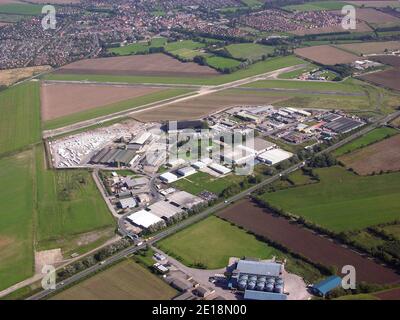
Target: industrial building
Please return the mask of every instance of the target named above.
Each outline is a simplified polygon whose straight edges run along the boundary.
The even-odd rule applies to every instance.
[[[162,174],[161,174],[159,178],[160,178],[161,181],[168,183],[172,183],[178,180],[178,177],[176,175],[169,172],[167,172]]]
[[[274,165],[279,163],[285,160],[289,159],[294,155],[291,153],[278,148],[277,148],[265,152],[259,155],[258,155],[257,159],[260,161],[269,165]]]
[[[206,167],[206,164],[204,162],[198,161],[194,163],[192,163],[192,167],[198,170],[202,169]]]
[[[135,199],[133,198],[126,198],[124,199],[120,199],[118,203],[118,206],[122,209],[131,209],[137,206],[137,203]]]
[[[132,145],[137,145],[141,146],[143,145],[151,138],[152,134],[149,132],[143,132],[143,133],[137,136],[132,140],[128,143]]]
[[[328,123],[323,126],[324,128],[340,134],[344,134],[354,130],[364,125],[365,123],[349,118],[343,117],[341,117],[337,119]]]
[[[136,151],[132,150],[127,150],[115,148],[104,148],[92,157],[90,161],[91,164],[100,164],[110,166],[119,167],[123,166],[127,167],[131,165],[136,155]]]
[[[286,300],[287,298],[286,294],[284,294],[284,282],[282,278],[282,275],[284,267],[281,263],[265,261],[242,259],[237,262],[236,266],[236,270],[233,271],[230,286],[234,287],[239,291],[244,293],[244,299],[263,300]]]
[[[208,167],[213,170],[222,175],[225,175],[231,172],[231,170],[230,169],[226,167],[221,165],[214,162],[213,162],[209,164],[208,163]]]
[[[202,198],[195,196],[185,191],[178,191],[168,196],[168,201],[184,209],[190,209],[204,202]]]
[[[181,168],[177,170],[177,172],[180,176],[185,177],[189,176],[196,173],[197,171],[192,167],[188,166],[188,167]]]
[[[154,215],[165,220],[169,220],[170,219],[176,215],[183,212],[183,209],[179,207],[173,205],[166,201],[162,200],[156,202],[148,207],[145,211],[149,212]]]
[[[143,177],[136,178],[130,177],[128,177],[124,179],[124,184],[128,189],[132,189],[142,187],[148,184],[149,180],[147,178]]]
[[[312,289],[315,294],[317,295],[324,296],[334,289],[340,286],[341,284],[342,279],[340,277],[336,276],[331,276],[318,283],[314,285]]]
[[[140,211],[133,213],[126,218],[133,224],[139,227],[147,229],[152,226],[158,224],[165,226],[165,221],[152,213],[145,210],[140,210]]]

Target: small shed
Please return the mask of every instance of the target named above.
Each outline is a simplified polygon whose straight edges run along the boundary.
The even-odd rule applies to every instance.
[[[335,276],[331,276],[318,283],[313,286],[313,290],[317,295],[324,296],[334,289],[340,286],[342,281],[341,277]]]

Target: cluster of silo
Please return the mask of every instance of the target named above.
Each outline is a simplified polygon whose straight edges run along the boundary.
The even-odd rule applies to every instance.
[[[284,281],[280,278],[261,276],[242,274],[238,280],[238,289],[243,291],[246,290],[253,290],[271,292],[280,293],[284,293]]]

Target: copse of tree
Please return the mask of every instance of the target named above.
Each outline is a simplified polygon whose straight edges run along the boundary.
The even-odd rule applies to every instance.
[[[338,164],[338,163],[335,157],[330,154],[325,153],[323,154],[313,156],[309,162],[309,166],[313,168],[321,168],[330,167]]]

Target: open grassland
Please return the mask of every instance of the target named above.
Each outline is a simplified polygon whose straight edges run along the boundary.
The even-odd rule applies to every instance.
[[[155,275],[131,260],[126,260],[68,289],[54,296],[51,300],[169,300],[179,293]]]
[[[335,150],[333,153],[336,157],[338,157],[351,152],[360,148],[362,148],[382,140],[388,137],[392,136],[398,132],[397,130],[387,127],[378,128],[373,130],[359,138]]]
[[[24,3],[8,3],[4,4],[0,4],[0,13],[8,14],[29,15],[40,15],[42,10],[42,6],[40,5]]]
[[[340,10],[349,3],[347,3],[343,1],[315,1],[317,2],[305,3],[307,4],[293,5],[286,6],[283,8],[289,10],[294,11],[312,11],[333,10]]]
[[[40,97],[39,82],[28,82],[0,92],[0,154],[16,151],[29,145],[39,142],[41,138],[40,111]]]
[[[346,50],[354,53],[358,55],[373,54],[384,53],[387,51],[396,51],[400,49],[400,42],[398,41],[388,41],[384,42],[373,42],[353,43],[337,45],[338,48]]]
[[[240,61],[233,59],[223,57],[215,56],[209,56],[211,57],[206,57],[206,61],[209,66],[216,69],[221,70],[227,68],[227,69],[236,67],[240,65],[241,63]]]
[[[183,230],[159,242],[157,245],[161,250],[176,258],[186,265],[191,266],[202,266],[208,269],[213,269],[224,268],[227,264],[230,257],[245,257],[270,258],[278,253],[278,251],[259,241],[252,235],[248,234],[244,231],[214,216],[210,217]]]
[[[35,191],[34,174],[34,157],[32,151],[27,151],[9,158],[4,158],[0,159],[0,176],[3,186],[0,196],[0,262],[0,291],[8,287],[13,284],[23,280],[33,274],[33,247]]]
[[[321,179],[320,183],[264,194],[262,198],[274,206],[304,218],[321,226],[336,232],[355,230],[359,230],[370,226],[392,221],[399,218],[400,202],[398,201],[400,194],[400,173],[395,173],[376,176],[360,177],[340,167],[325,168],[316,170]]]
[[[205,47],[205,44],[203,43],[197,42],[190,40],[182,40],[184,41],[171,42],[167,43],[165,47],[165,50],[172,53],[177,50],[182,49],[189,49],[193,50]]]
[[[400,241],[400,224],[392,224],[394,225],[389,225],[379,228],[390,234],[394,237]]]
[[[173,186],[178,189],[183,190],[196,195],[206,190],[214,193],[220,195],[224,189],[228,187],[239,183],[244,180],[243,176],[239,176],[232,174],[225,177],[220,178],[216,178],[206,173],[199,172],[186,178],[181,179],[174,183],[173,182]]]
[[[381,172],[394,172],[400,170],[400,134],[397,135],[353,152],[342,156],[338,159],[348,168],[352,168],[357,174],[362,175],[377,174]]]
[[[230,74],[215,76],[202,77],[186,76],[171,74],[168,76],[161,76],[155,72],[151,75],[142,72],[138,75],[125,75],[91,74],[87,72],[84,74],[78,74],[67,70],[61,74],[53,74],[47,75],[43,78],[50,80],[60,80],[81,81],[86,80],[100,82],[116,82],[139,83],[154,83],[177,84],[189,84],[212,85],[217,85],[226,83],[257,75],[266,73],[283,68],[305,63],[304,61],[294,56],[286,56],[284,57],[278,57],[269,59],[265,61],[261,61],[252,65],[245,69],[240,70]],[[154,66],[160,67],[156,60],[150,58],[150,62]],[[186,68],[189,64],[183,62],[183,66]],[[214,70],[207,68],[215,74],[219,74]],[[154,57],[154,55],[149,55],[148,57]]]
[[[168,90],[164,90],[144,95],[139,97],[118,102],[107,105],[86,110],[78,112],[51,120],[44,122],[44,129],[48,130],[57,128],[69,125],[75,123],[118,112],[141,107],[149,104],[168,99],[185,94],[190,92],[190,90],[184,89],[172,89]]]
[[[4,70],[0,70],[0,85],[9,86],[17,82],[27,78],[31,77],[40,73],[45,72],[51,70],[51,66],[40,66],[36,67],[32,67],[20,68]]]
[[[150,49],[152,48],[156,48],[163,47],[166,43],[166,39],[164,38],[154,38],[150,41],[142,42],[138,42],[115,48],[110,48],[106,51],[118,55],[124,55],[145,54],[149,53]]]
[[[300,69],[284,73],[280,74],[278,77],[278,79],[294,79],[307,72],[313,71],[314,70],[319,68],[317,66],[313,64],[309,64],[308,66]]]
[[[239,44],[233,44],[229,45],[225,48],[233,58],[241,60],[247,60],[251,59],[256,60],[268,55],[274,53],[274,47],[270,46],[260,45],[262,44],[248,43],[243,43]]]
[[[102,238],[114,228],[114,221],[95,184],[89,172],[80,170],[58,171],[46,170],[44,156],[42,148],[36,147],[36,161],[38,205],[38,219],[37,238],[39,249],[44,250],[58,248],[62,248],[63,253],[70,252],[82,246],[86,246]]]

